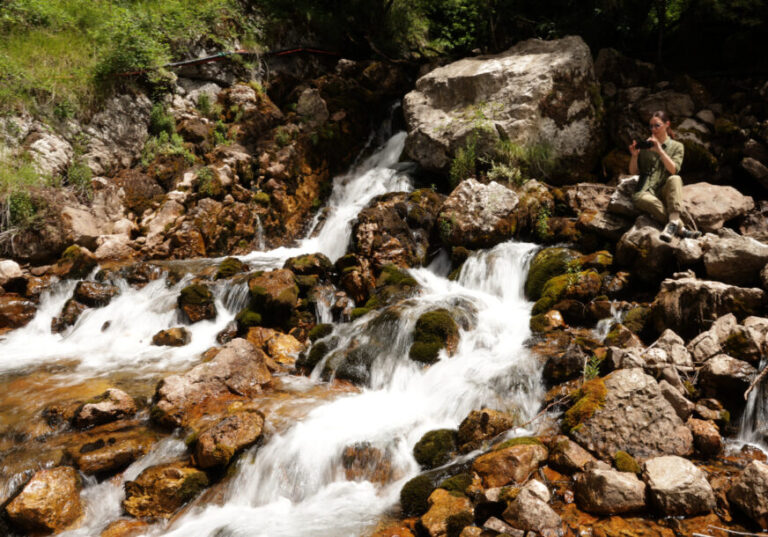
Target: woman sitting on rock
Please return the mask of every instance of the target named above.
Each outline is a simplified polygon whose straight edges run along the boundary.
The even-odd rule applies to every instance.
[[[682,210],[682,179],[678,174],[682,164],[684,153],[684,145],[673,139],[668,116],[664,111],[657,111],[652,114],[650,121],[651,136],[645,142],[651,146],[641,149],[635,139],[629,147],[631,157],[629,168],[630,174],[640,175],[637,192],[633,196],[634,205],[640,210],[647,213],[659,222],[666,225],[659,238],[669,243],[673,237],[690,238],[699,237],[700,233],[686,230],[679,217]]]

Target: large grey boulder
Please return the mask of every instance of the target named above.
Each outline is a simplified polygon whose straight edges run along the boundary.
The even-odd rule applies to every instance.
[[[459,184],[445,201],[439,214],[437,223],[441,238],[445,244],[455,246],[464,246],[468,248],[478,248],[489,247],[512,237],[515,230],[515,209],[520,201],[514,192],[495,182],[486,185],[473,179],[467,179]]]
[[[607,469],[593,469],[578,476],[575,485],[575,499],[580,509],[586,512],[603,515],[611,515],[642,510],[646,506],[645,484],[633,473]]]
[[[560,517],[548,504],[551,498],[550,492],[542,482],[535,480],[530,480],[522,489],[503,513],[503,518],[513,526],[521,530],[537,532],[543,535],[556,535],[560,533],[562,521]]]
[[[575,441],[604,460],[610,460],[618,450],[623,450],[637,458],[646,458],[665,454],[686,455],[692,452],[692,436],[672,406],[662,394],[657,381],[639,368],[618,370],[604,377],[605,399],[601,406],[597,404],[593,414],[585,418],[579,426],[573,427],[570,434]]]
[[[654,505],[666,516],[687,516],[705,513],[714,509],[716,505],[715,495],[704,473],[687,459],[675,456],[663,456],[646,461],[643,466],[643,477],[647,484],[650,498]]]
[[[499,55],[466,58],[431,71],[416,82],[416,89],[404,97],[404,111],[409,133],[406,148],[406,154],[426,169],[446,172],[457,150],[465,146],[469,138],[477,133],[479,147],[489,148],[502,137],[520,145],[545,143],[551,146],[564,167],[574,174],[591,170],[597,161],[601,144],[599,86],[595,77],[590,49],[579,36],[570,36],[559,40],[545,41],[534,39],[521,42]]]
[[[746,362],[724,354],[719,354],[709,359],[699,371],[699,383],[703,390],[705,395],[727,399],[738,398],[746,391],[757,372],[755,368]]]
[[[768,529],[768,464],[754,460],[744,470],[740,476],[736,479],[728,493],[728,498],[731,503],[736,505],[765,530]]]
[[[738,319],[761,312],[766,301],[766,293],[762,289],[739,287],[708,280],[700,280],[693,277],[684,277],[677,279],[667,279],[662,282],[660,291],[651,306],[651,320],[659,331],[669,328],[684,337],[695,337],[719,317],[732,312]]]
[[[723,228],[716,235],[708,234],[705,238],[702,246],[704,251],[703,260],[707,275],[711,279],[737,285],[755,285],[759,283],[760,272],[768,262],[768,245],[751,238],[742,236],[729,229]]]

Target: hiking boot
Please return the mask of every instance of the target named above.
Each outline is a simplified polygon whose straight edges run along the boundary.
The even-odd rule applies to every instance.
[[[673,237],[677,236],[680,225],[676,222],[668,222],[666,226],[660,235],[660,239],[665,242],[671,242]]]
[[[702,232],[698,231],[689,230],[682,226],[680,226],[676,233],[677,237],[685,239],[696,239],[702,236]]]

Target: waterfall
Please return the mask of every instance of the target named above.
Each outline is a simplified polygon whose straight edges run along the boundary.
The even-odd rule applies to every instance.
[[[752,390],[749,396],[743,413],[740,422],[739,434],[737,438],[737,445],[750,444],[758,447],[768,453],[768,386],[764,381]],[[761,361],[758,370],[761,371],[768,366],[768,358],[764,357]]]

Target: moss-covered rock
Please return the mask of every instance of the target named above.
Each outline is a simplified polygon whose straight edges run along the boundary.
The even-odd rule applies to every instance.
[[[584,271],[572,272],[553,277],[547,281],[542,290],[541,296],[534,305],[532,314],[536,315],[550,310],[557,303],[565,299],[573,299],[586,302],[597,296],[600,292],[602,283],[600,275],[593,269]]]
[[[430,477],[426,475],[419,475],[406,482],[400,493],[400,499],[401,509],[404,516],[420,516],[428,511],[429,506],[428,501],[429,497],[436,487]]]
[[[296,363],[296,367],[301,370],[307,372],[311,372],[317,365],[328,353],[332,348],[328,342],[324,341],[319,341],[314,343],[308,352],[301,355]]]
[[[249,288],[251,297],[250,309],[262,315],[263,321],[272,326],[279,326],[286,322],[290,317],[297,305],[299,296],[299,288],[291,271],[286,269],[280,269],[255,275],[249,282]]]
[[[565,323],[562,314],[556,310],[550,310],[550,311],[532,316],[529,322],[529,327],[533,333],[544,333],[564,327]]]
[[[376,280],[376,285],[371,295],[364,305],[365,308],[372,309],[378,309],[389,305],[409,297],[418,289],[418,282],[410,276],[407,271],[394,265],[388,265],[383,267],[379,276]]]
[[[586,420],[590,418],[595,412],[601,408],[605,402],[607,394],[607,390],[603,378],[595,378],[584,383],[580,389],[574,394],[572,398],[575,402],[565,413],[562,420],[562,428],[567,433],[572,431],[578,427]]]
[[[409,352],[409,356],[412,360],[429,364],[436,362],[441,349],[454,350],[458,342],[458,326],[449,311],[441,308],[422,314],[416,322],[414,334],[414,340]]]
[[[177,299],[177,303],[179,308],[187,318],[189,322],[194,323],[203,320],[215,319],[217,315],[213,294],[208,287],[202,284],[193,284],[182,289]]]
[[[214,279],[225,279],[230,278],[236,274],[246,271],[248,267],[243,262],[236,258],[232,257],[228,257],[220,263]]]
[[[235,318],[238,329],[238,333],[242,334],[248,331],[249,328],[262,325],[262,315],[246,307],[237,314]]]
[[[576,251],[564,248],[545,248],[537,253],[532,260],[526,280],[525,285],[525,293],[527,298],[531,300],[538,300],[542,295],[543,289],[548,280],[554,277],[565,273],[572,262],[578,259],[580,254]]]
[[[314,342],[327,336],[333,332],[333,325],[329,323],[319,323],[309,331],[309,337],[310,341]]]
[[[644,332],[650,311],[649,307],[637,306],[629,310],[624,317],[622,324],[628,329],[635,334],[640,335]]]
[[[641,466],[634,457],[625,451],[619,451],[614,454],[614,464],[617,469],[622,472],[630,472],[639,475],[641,474],[642,470]]]
[[[333,269],[333,264],[328,257],[321,253],[309,254],[291,258],[286,261],[283,268],[290,270],[297,275],[315,275],[325,278]]]
[[[441,482],[437,487],[447,490],[452,493],[465,495],[467,488],[472,484],[472,475],[468,473],[461,473],[446,479]]]
[[[474,517],[472,513],[468,511],[463,511],[451,515],[446,518],[446,537],[460,537],[461,534],[464,528],[473,524],[474,522]]]
[[[62,278],[73,279],[84,279],[98,264],[94,255],[87,249],[77,245],[72,245],[66,249],[52,269],[53,273]]]
[[[450,461],[457,451],[457,431],[449,429],[440,429],[432,431],[426,433],[416,444],[413,451],[415,459],[423,468],[428,469],[434,468],[442,465]]]
[[[524,445],[536,445],[547,448],[546,446],[542,441],[537,438],[533,437],[519,437],[515,438],[509,439],[493,447],[493,450],[496,451],[508,448],[513,446]]]

